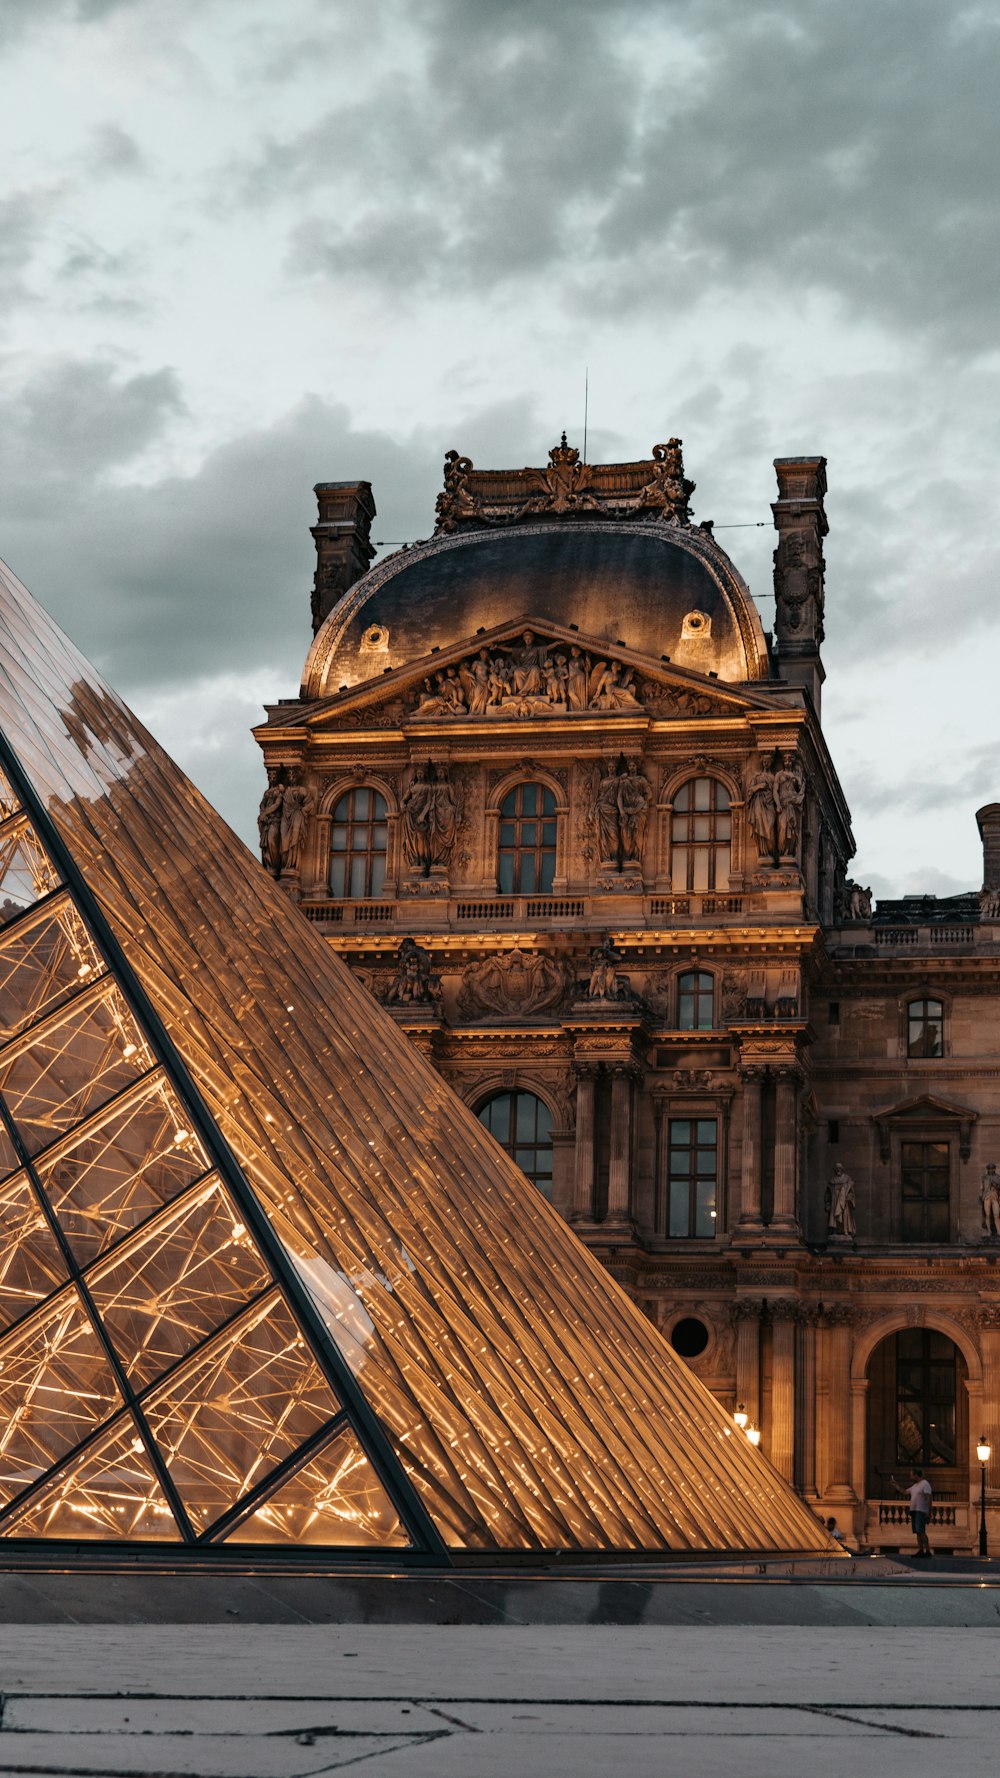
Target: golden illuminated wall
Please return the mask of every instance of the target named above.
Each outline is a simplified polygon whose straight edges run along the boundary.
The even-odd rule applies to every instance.
[[[816,1550],[830,1547],[815,1518],[737,1434],[725,1414],[307,924],[162,751],[7,572],[0,569],[0,727],[7,773],[0,787],[0,1531],[6,1537],[385,1548],[443,1555],[446,1550]]]

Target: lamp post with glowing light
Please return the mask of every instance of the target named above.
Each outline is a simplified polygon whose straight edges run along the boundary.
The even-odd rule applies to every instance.
[[[991,1456],[991,1446],[983,1434],[977,1444],[977,1456],[981,1469],[980,1525],[979,1534],[979,1559],[985,1560],[987,1555],[986,1504],[985,1500],[986,1468]]]
[[[741,1401],[737,1407],[733,1415],[734,1422],[738,1429],[745,1432],[749,1419],[748,1412]]]
[[[754,1425],[749,1425],[746,1430],[746,1436],[748,1440],[755,1448],[759,1446],[762,1434],[760,1429]]]

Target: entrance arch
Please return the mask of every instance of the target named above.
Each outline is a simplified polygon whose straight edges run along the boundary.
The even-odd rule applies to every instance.
[[[876,1376],[879,1364],[888,1367],[888,1359],[877,1360],[878,1350],[900,1333],[916,1331],[943,1334],[955,1349],[956,1460],[954,1466],[926,1465],[930,1479],[939,1498],[948,1493],[965,1515],[968,1511],[970,1478],[975,1471],[974,1449],[981,1415],[983,1376],[980,1355],[963,1325],[946,1313],[929,1311],[915,1325],[912,1310],[901,1309],[888,1312],[861,1333],[853,1346],[851,1369],[852,1419],[852,1483],[856,1500],[883,1498],[882,1493],[871,1493],[868,1484],[876,1481],[875,1468],[886,1470],[886,1462],[876,1459],[875,1441],[869,1438],[876,1412],[873,1399],[877,1385],[881,1390],[881,1414],[894,1426],[899,1408],[895,1395],[886,1409],[886,1375]],[[888,1463],[902,1483],[905,1462]]]

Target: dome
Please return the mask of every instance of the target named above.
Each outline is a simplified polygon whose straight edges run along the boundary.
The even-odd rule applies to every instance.
[[[747,586],[708,531],[657,519],[629,523],[574,515],[571,519],[443,535],[388,557],[364,574],[334,606],[316,636],[306,664],[302,696],[311,699],[324,698],[512,620],[548,620],[604,641],[734,684],[768,677],[766,642]]]

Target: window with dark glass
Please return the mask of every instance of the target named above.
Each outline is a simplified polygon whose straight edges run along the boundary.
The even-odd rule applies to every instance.
[[[956,1347],[946,1335],[924,1329],[910,1329],[896,1335],[896,1459],[897,1463],[923,1467],[954,1467],[956,1463]]]
[[[901,1233],[903,1241],[947,1243],[950,1236],[950,1155],[948,1142],[903,1141],[900,1146],[901,1190],[902,1203]]]
[[[907,1010],[907,1053],[909,1058],[938,1057],[943,1056],[943,1007],[940,1001],[932,999],[919,999],[909,1003]]]
[[[723,785],[712,777],[690,779],[679,790],[674,800],[671,829],[672,887],[675,893],[728,890],[731,864],[731,844],[732,822],[729,796]]]
[[[498,886],[501,894],[538,894],[551,892],[556,865],[556,821],[555,798],[551,789],[536,783],[521,783],[510,791],[503,800],[500,808]]]
[[[478,1110],[479,1119],[547,1199],[552,1196],[552,1116],[546,1104],[533,1093],[515,1090],[497,1093],[489,1098]]]
[[[681,975],[678,982],[678,1027],[683,1030],[709,1030],[714,1028],[714,978],[710,973],[694,971]]]
[[[385,879],[388,826],[386,801],[380,793],[368,787],[356,787],[345,793],[338,801],[333,812],[331,832],[330,895],[339,898],[372,898],[381,895]]]
[[[682,1238],[711,1237],[716,1233],[718,1160],[717,1119],[670,1119],[668,1125],[668,1235]]]

